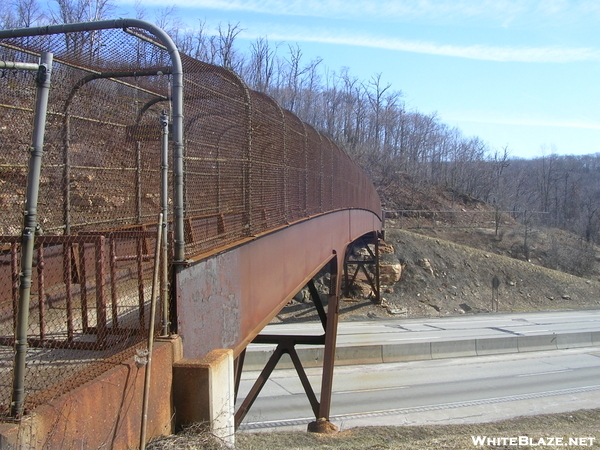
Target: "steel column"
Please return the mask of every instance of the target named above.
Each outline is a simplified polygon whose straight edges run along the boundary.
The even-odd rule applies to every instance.
[[[330,261],[330,289],[328,301],[327,318],[327,324],[325,336],[325,342],[320,406],[318,412],[317,419],[324,419],[329,420],[333,385],[333,378],[338,321],[339,317],[339,303],[341,274],[340,272],[341,266],[338,262],[338,254]]]
[[[370,249],[366,236],[361,237],[349,246],[344,259],[344,294],[349,297],[350,288],[356,280],[358,273],[362,270],[375,295],[375,301],[377,304],[381,303],[380,286],[379,259],[379,240],[377,231],[373,231],[373,236],[374,252]],[[372,259],[364,260],[350,260],[353,249],[359,245],[357,244],[362,244],[369,254]],[[373,265],[374,276],[368,272],[364,265]],[[349,268],[350,265],[356,266],[352,275],[350,277]]]
[[[330,408],[332,394],[333,376],[339,307],[340,278],[337,256],[334,251],[334,257],[329,262],[331,276],[330,281],[328,305],[326,315],[319,295],[312,280],[307,285],[325,330],[325,334],[320,336],[290,335],[258,335],[252,343],[277,344],[276,348],[235,415],[235,427],[238,428],[258,396],[279,361],[284,354],[289,354],[308,399],[316,419],[324,418],[329,420]],[[321,397],[320,401],[316,396],[296,351],[295,346],[300,344],[307,345],[325,345],[322,379]],[[242,371],[245,349],[236,362],[235,394],[236,398]]]

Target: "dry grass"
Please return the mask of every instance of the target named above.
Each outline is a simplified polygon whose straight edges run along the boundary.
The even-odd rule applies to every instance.
[[[567,447],[570,438],[586,438],[581,444],[569,448],[600,448],[600,428],[598,424],[600,409],[557,414],[523,417],[502,421],[480,424],[380,427],[360,427],[349,429],[333,435],[322,435],[305,432],[283,432],[241,433],[236,436],[236,450],[432,450],[455,449],[465,450],[476,449],[501,450],[516,449],[545,449]],[[209,432],[203,423],[188,428],[177,435],[161,437],[153,441],[147,446],[147,450],[222,450],[227,448],[221,441]],[[479,436],[501,439],[519,438],[523,436],[529,437],[534,445],[512,445],[498,441],[496,445],[475,445],[472,438]],[[538,445],[541,439],[548,441],[549,438],[562,438],[565,444],[561,446],[547,445]]]
[[[534,444],[539,443],[539,438],[562,437],[566,443],[572,438],[592,437],[596,438],[591,446],[579,446],[570,448],[600,448],[600,428],[598,424],[600,410],[585,410],[578,412],[518,418],[504,421],[480,424],[392,427],[363,427],[350,429],[334,435],[320,435],[296,432],[248,433],[236,435],[236,448],[240,450],[307,450],[320,449],[343,450],[427,450],[454,449],[492,449],[497,450],[517,448],[522,449],[539,449],[556,448],[553,446],[513,446],[507,445],[475,446],[471,436],[484,436],[500,438],[517,438],[521,436],[527,436],[533,439]]]
[[[208,425],[204,423],[200,423],[189,426],[179,433],[175,435],[161,436],[151,441],[146,447],[147,450],[197,450],[201,449],[206,450],[221,450],[227,448],[225,444],[217,437],[208,430]]]

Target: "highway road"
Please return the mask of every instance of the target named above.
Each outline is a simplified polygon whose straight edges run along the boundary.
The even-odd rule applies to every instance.
[[[338,332],[338,346],[385,344],[430,341],[447,341],[463,339],[489,338],[538,335],[552,333],[568,333],[590,331],[600,331],[600,309],[578,310],[542,312],[508,313],[401,319],[340,322]],[[321,324],[316,322],[268,325],[263,332],[270,334],[311,334],[322,333]],[[250,350],[260,347],[254,344],[249,347]]]
[[[524,415],[571,411],[579,409],[600,407],[600,346],[573,349],[380,364],[340,366],[335,369],[331,422],[342,428],[367,425],[406,425],[460,423],[476,423]],[[241,429],[306,429],[306,424],[314,419],[301,385],[293,370],[277,370],[272,376],[246,418]],[[259,372],[248,372],[243,375],[240,391],[241,396],[246,394]],[[306,369],[315,390],[320,387],[319,369]]]

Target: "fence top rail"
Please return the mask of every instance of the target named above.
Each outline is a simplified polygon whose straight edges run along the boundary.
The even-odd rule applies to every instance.
[[[45,235],[35,236],[36,243],[43,244],[52,243],[56,244],[65,243],[95,243],[100,242],[106,237],[103,235],[95,235],[91,234],[89,235]],[[15,243],[20,243],[23,237],[19,236],[0,236],[0,243],[6,243],[10,244]]]
[[[107,232],[99,231],[90,231],[82,232],[75,236],[103,236],[107,238],[146,238],[156,238],[156,231],[130,230],[118,230],[116,231]]]
[[[524,211],[502,210],[477,211],[475,210],[417,210],[402,209],[404,210],[384,210],[383,213],[426,213],[430,214],[435,213],[447,213],[470,214],[487,214],[494,213],[517,214],[549,214],[549,212],[537,211]]]

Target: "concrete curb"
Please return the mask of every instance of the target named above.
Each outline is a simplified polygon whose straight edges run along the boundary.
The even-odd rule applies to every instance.
[[[358,346],[341,346],[336,349],[336,365],[355,365],[385,363],[489,355],[566,349],[573,348],[600,346],[600,331],[594,332],[572,333],[532,335],[522,335],[505,337],[423,342],[413,342],[393,344],[382,344]],[[243,367],[247,370],[261,370],[266,364],[274,350],[273,346],[265,346],[265,350],[255,347],[248,349]],[[323,347],[298,346],[296,349],[304,367],[317,367],[321,365],[323,360]],[[280,369],[286,369],[294,367],[289,357],[285,354],[276,367]]]

